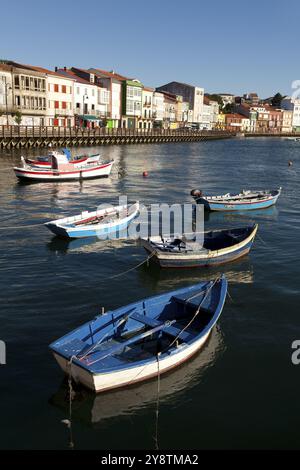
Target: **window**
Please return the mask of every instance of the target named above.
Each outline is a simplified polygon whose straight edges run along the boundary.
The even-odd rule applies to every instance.
[[[134,97],[134,87],[130,86],[128,86],[127,89],[127,97],[132,98]]]
[[[55,107],[54,105],[55,109],[59,109],[59,101],[55,101],[54,103]]]
[[[66,93],[66,85],[62,85],[62,93]]]
[[[91,108],[94,112],[95,108],[95,105],[93,104],[92,103]]]
[[[20,96],[16,95],[15,98],[15,105],[18,107],[20,107],[21,103]]]
[[[80,103],[76,103],[76,108],[80,108]]]
[[[62,103],[62,109],[66,109],[67,108],[67,104],[64,100]]]
[[[28,90],[29,90],[29,77],[25,77],[25,89]]]
[[[20,87],[19,84],[19,76],[15,76],[14,79],[14,84],[15,88],[19,88]]]
[[[59,90],[59,85],[58,84],[54,84],[54,92],[58,92]]]

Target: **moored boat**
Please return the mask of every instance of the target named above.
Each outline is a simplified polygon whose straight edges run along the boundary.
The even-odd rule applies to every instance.
[[[29,181],[59,181],[80,180],[103,177],[109,176],[114,162],[113,161],[101,162],[101,164],[98,160],[88,163],[89,162],[84,162],[78,166],[70,163],[66,155],[55,152],[51,152],[51,168],[41,168],[30,165],[28,165],[23,157],[21,157],[22,167],[13,167],[14,171],[17,178]]]
[[[203,237],[203,242],[200,243],[195,240],[186,240],[185,237],[164,239],[157,236],[147,240],[142,238],[141,242],[147,252],[151,255],[151,259],[156,262],[163,268],[189,268],[211,266],[227,263],[237,259],[249,253],[257,231],[258,225],[256,225],[240,228],[236,228],[204,232]]]
[[[68,149],[63,149],[59,152],[55,151],[56,152],[51,152],[45,156],[40,156],[35,159],[25,158],[25,162],[29,165],[41,168],[51,168],[52,162],[52,154],[66,155],[67,158],[70,164],[73,164],[75,168],[75,166],[79,166],[83,164],[99,162],[100,158],[100,154],[90,155],[78,155],[73,157]]]
[[[200,283],[145,299],[139,301],[95,317],[92,321],[85,324],[51,344],[50,348],[62,370],[76,381],[93,390],[99,392],[128,385],[151,378],[168,371],[184,362],[198,351],[204,344],[208,338],[222,311],[227,293],[227,282],[224,276],[213,281]]]
[[[124,205],[112,207],[113,206],[91,212],[87,211],[81,213],[81,214],[47,222],[45,225],[51,232],[60,237],[67,238],[100,237],[107,237],[113,233],[117,233],[127,228],[130,223],[139,214],[139,202],[137,202],[130,206]]]
[[[191,192],[192,197],[194,198],[197,204],[203,204],[205,209],[211,211],[240,211],[266,208],[276,204],[278,198],[281,193],[281,187],[276,190],[265,190],[259,191],[244,190],[238,194],[232,195],[228,193],[224,195],[216,196],[207,196],[203,195],[202,191],[194,189]]]

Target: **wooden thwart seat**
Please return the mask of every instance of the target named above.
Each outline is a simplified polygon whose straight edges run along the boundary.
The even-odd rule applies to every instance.
[[[162,330],[169,335],[175,338],[177,337],[184,342],[188,342],[191,337],[190,333],[188,333],[184,331],[181,330],[183,329],[172,325],[164,327],[163,326]],[[148,317],[144,315],[141,315],[137,313],[134,313],[131,317],[131,319],[138,321],[150,327],[154,328],[160,326],[158,325],[163,325],[162,323],[157,320]]]

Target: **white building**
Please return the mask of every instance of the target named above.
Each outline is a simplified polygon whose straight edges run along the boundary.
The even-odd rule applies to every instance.
[[[295,98],[287,97],[282,100],[281,104],[281,108],[285,110],[288,110],[293,112],[292,126],[294,131],[300,131],[300,98]]]
[[[46,90],[47,96],[46,119],[45,125],[49,126],[70,127],[74,126],[73,97],[74,85],[74,79],[62,76],[56,71],[54,72],[41,67],[32,66],[32,69],[45,74],[47,79]]]
[[[215,101],[210,99],[206,96],[204,97],[203,106],[202,121],[200,125],[200,128],[204,129],[211,130],[217,125],[219,113],[219,104]]]
[[[193,112],[193,122],[200,124],[202,121],[203,107],[204,89],[200,87],[190,85],[174,81],[160,87],[155,90],[164,92],[163,91],[176,95],[182,96],[182,102],[189,102],[189,107]]]
[[[153,101],[154,89],[148,87],[144,87],[142,90],[142,118],[140,122],[139,120],[139,128],[147,129],[151,129],[153,126]]]
[[[161,127],[163,122],[165,110],[164,101],[164,94],[156,91],[154,91],[153,96],[153,111],[154,125],[157,127]]]
[[[4,97],[5,114],[4,121],[10,125],[15,125],[20,124],[26,126],[41,126],[45,125],[45,120],[47,103],[46,84],[46,74],[32,66],[20,64],[13,61],[8,61],[5,63],[1,64],[1,70],[11,71],[11,77],[9,83],[6,75],[2,81],[2,102]],[[1,121],[3,123],[3,115]]]
[[[91,73],[89,81],[77,75],[70,69],[64,68],[57,71],[60,75],[74,80],[73,103],[73,109],[75,117],[75,124],[80,126],[89,127],[96,127],[100,125],[103,120],[107,118],[109,112],[110,98],[110,93],[106,88],[102,88],[95,84],[95,75]]]
[[[92,68],[85,72],[94,73],[96,77],[96,81],[97,85],[106,89],[110,92],[110,102],[107,121],[107,126],[111,128],[121,127],[122,115],[122,88],[124,80],[127,80],[127,78],[118,74],[113,71],[108,72],[101,69],[96,68]],[[74,68],[71,70],[79,70]]]
[[[12,81],[12,73],[11,71],[12,67],[5,64],[0,64],[0,125],[6,125],[17,124],[13,120],[11,114],[13,106]]]

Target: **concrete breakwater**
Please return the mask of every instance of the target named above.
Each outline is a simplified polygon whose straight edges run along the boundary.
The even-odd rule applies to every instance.
[[[189,142],[214,139],[222,139],[234,137],[235,133],[217,130],[209,131],[204,130],[178,129],[151,129],[147,130],[129,129],[109,129],[105,128],[87,129],[78,128],[46,127],[10,126],[0,126],[0,148],[10,149],[17,148],[47,147],[50,145],[54,147],[69,146],[79,146],[117,144],[134,144],[184,142]]]

